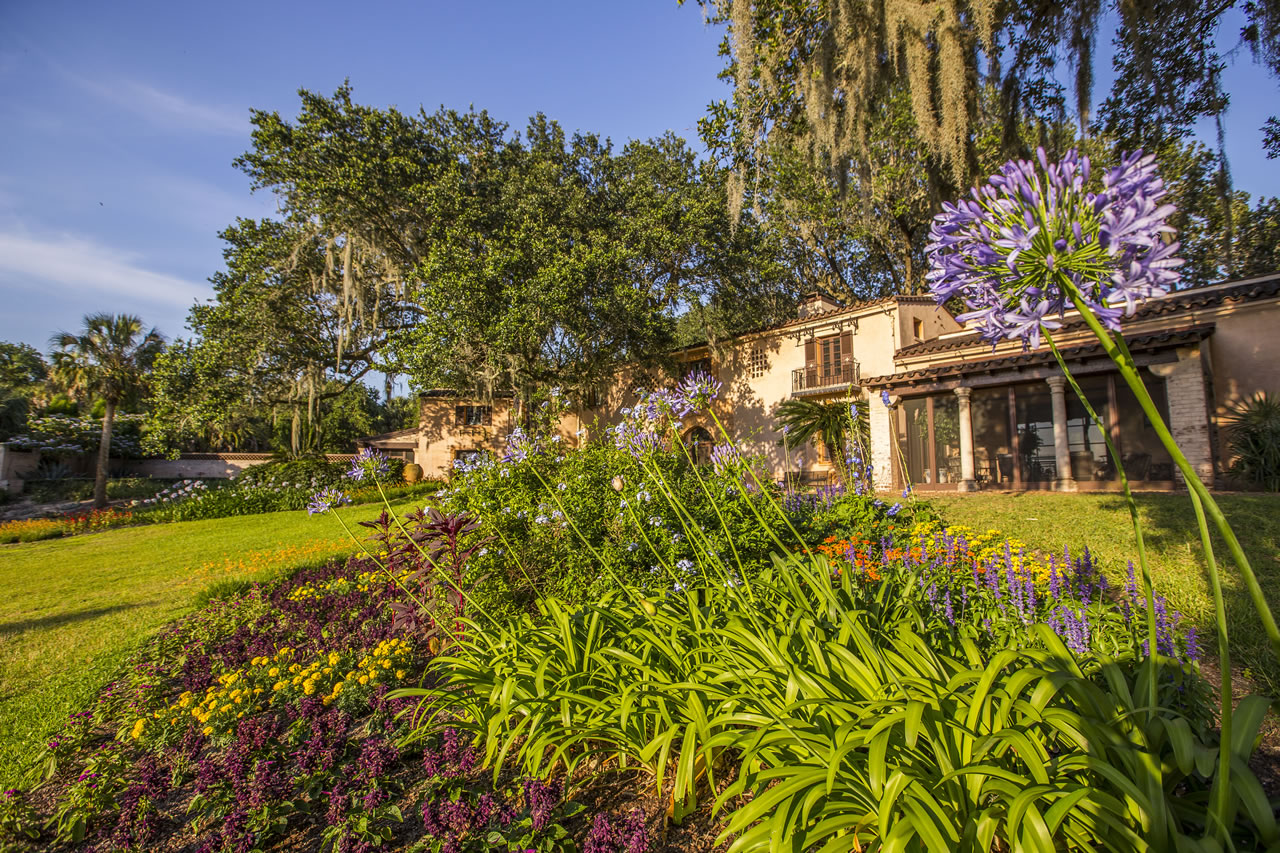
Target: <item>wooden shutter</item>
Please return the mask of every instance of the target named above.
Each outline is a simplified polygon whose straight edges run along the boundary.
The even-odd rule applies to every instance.
[[[818,359],[817,347],[817,343],[815,339],[811,338],[805,342],[804,353],[805,351],[805,380],[804,387],[808,388],[816,386],[818,381],[817,376],[818,372],[817,357]]]
[[[483,412],[483,424],[487,426],[491,426],[493,422],[493,406],[485,406]]]
[[[466,417],[465,406],[459,405],[455,407],[455,426],[462,427],[460,426],[465,426]]]
[[[852,331],[844,331],[840,337],[841,359],[840,366],[841,382],[852,382],[856,381],[852,374],[854,361],[853,356]]]

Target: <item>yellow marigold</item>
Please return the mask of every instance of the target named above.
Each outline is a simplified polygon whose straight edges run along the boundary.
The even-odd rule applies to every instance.
[[[402,669],[396,671],[395,675],[397,679],[403,679],[406,675],[406,671]]]
[[[133,739],[136,740],[142,735],[146,722],[144,718],[139,718],[134,725],[131,734]]]
[[[339,662],[341,658],[340,654],[333,652],[328,656],[328,662],[330,666],[335,666]]]
[[[333,690],[333,695],[337,695],[340,694],[343,688],[344,682],[339,682],[334,685]]]
[[[278,691],[282,689],[286,686],[284,681],[276,682],[276,683],[273,687],[273,692]]]
[[[369,679],[367,675],[362,675],[357,679],[362,686],[368,683]]]
[[[203,730],[203,734],[207,736],[212,735],[214,729],[210,726],[206,726]]]
[[[272,667],[268,672],[269,677],[276,677],[279,673],[279,667]]]
[[[234,706],[229,703],[225,705],[219,710],[224,713],[230,711]]]
[[[309,696],[315,692],[316,688],[315,682],[312,680],[307,680],[303,685],[304,694]]]

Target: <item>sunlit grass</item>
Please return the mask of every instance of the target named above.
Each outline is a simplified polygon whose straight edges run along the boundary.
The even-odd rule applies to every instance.
[[[1125,583],[1127,560],[1136,559],[1136,542],[1124,500],[1119,494],[1029,492],[1017,494],[977,494],[928,497],[947,522],[967,525],[980,530],[994,528],[1039,550],[1060,552],[1067,545],[1076,553],[1088,546],[1114,583]],[[1211,656],[1214,646],[1212,605],[1194,512],[1187,494],[1137,494],[1154,584],[1173,606],[1195,621],[1204,651]],[[1280,494],[1223,494],[1216,498],[1243,547],[1273,608],[1280,606]],[[1265,635],[1239,575],[1234,570],[1222,544],[1215,535],[1215,547],[1221,572],[1234,661],[1271,691],[1280,687],[1280,670],[1275,665]]]

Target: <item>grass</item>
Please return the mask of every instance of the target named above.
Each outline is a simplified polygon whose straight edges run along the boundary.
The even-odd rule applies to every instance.
[[[235,580],[265,580],[302,565],[313,564],[355,548],[335,520],[299,511],[126,528],[48,541],[0,546],[0,675],[0,790],[16,784],[24,766],[36,756],[48,733],[71,713],[84,708],[142,639],[157,628],[192,609],[197,599],[209,586]],[[348,507],[340,512],[348,524],[376,515],[376,507]],[[402,513],[411,506],[406,502],[395,507]]]
[[[981,530],[994,528],[1039,550],[1060,552],[1065,544],[1075,553],[1086,546],[1095,554],[1112,582],[1124,583],[1127,561],[1136,558],[1136,542],[1123,496],[1115,494],[1065,494],[1030,492],[1017,494],[958,494],[928,498],[949,524],[963,524]],[[1214,657],[1216,645],[1212,604],[1195,516],[1188,495],[1147,493],[1136,495],[1155,586],[1176,608],[1195,622],[1206,657]],[[1280,607],[1280,495],[1234,493],[1216,497],[1240,541],[1272,608]],[[1243,583],[1222,542],[1215,537],[1215,552],[1223,577],[1224,593],[1234,665],[1259,682],[1259,687],[1273,694],[1280,694],[1280,672]]]

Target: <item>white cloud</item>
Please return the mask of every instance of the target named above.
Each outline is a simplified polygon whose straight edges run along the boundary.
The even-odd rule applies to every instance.
[[[102,245],[73,235],[41,238],[15,231],[0,231],[0,275],[16,284],[31,287],[44,284],[46,296],[57,296],[46,287],[73,297],[82,297],[89,293],[143,300],[154,304],[186,307],[211,295],[211,287],[143,268],[138,254]]]
[[[55,65],[59,72],[83,89],[104,100],[130,111],[156,125],[182,131],[242,136],[247,136],[250,129],[248,109],[241,110],[199,103],[174,92],[166,91],[142,82],[120,78],[102,80],[89,78]]]

